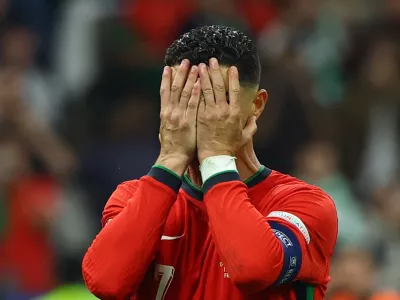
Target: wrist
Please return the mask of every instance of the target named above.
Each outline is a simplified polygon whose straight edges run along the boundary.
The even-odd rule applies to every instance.
[[[200,164],[206,159],[211,157],[222,156],[227,156],[234,157],[235,155],[236,154],[232,151],[227,150],[225,151],[209,151],[199,152],[198,155],[199,162]]]
[[[186,157],[183,155],[171,155],[163,154],[161,153],[156,162],[155,165],[161,166],[173,172],[180,177],[182,177],[184,173],[187,169],[190,162],[190,159]]]
[[[230,173],[234,172],[234,173],[238,174],[237,165],[236,167],[235,157],[230,155],[219,155],[215,156],[210,156],[203,160],[200,166],[200,170],[203,182],[203,185],[208,180],[220,174],[226,173]]]

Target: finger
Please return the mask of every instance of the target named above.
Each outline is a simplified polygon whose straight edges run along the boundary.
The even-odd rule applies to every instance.
[[[186,109],[188,105],[188,102],[191,97],[194,86],[198,78],[198,67],[193,65],[190,71],[184,88],[181,94],[179,105],[182,109]]]
[[[200,117],[204,117],[205,112],[206,110],[206,106],[204,98],[202,96],[202,92],[200,91],[200,97],[198,110],[197,115],[197,122]],[[200,89],[201,91],[201,83],[200,85]]]
[[[170,97],[171,77],[171,69],[169,66],[165,66],[163,71],[161,84],[160,87],[161,108],[162,109],[166,106],[169,101]]]
[[[207,67],[204,63],[203,63],[199,65],[199,71],[200,75],[201,87],[204,97],[206,106],[215,106],[215,103],[214,94],[210,78]]]
[[[229,102],[230,106],[238,108],[239,106],[240,90],[239,75],[238,70],[237,68],[233,66],[234,67],[230,67],[228,72],[229,74]]]
[[[186,116],[189,121],[192,122],[192,120],[195,124],[200,101],[200,94],[201,90],[200,79],[199,80],[198,78],[193,87],[190,99],[187,106]]]
[[[210,64],[210,68],[211,78],[213,89],[215,100],[217,105],[221,106],[223,105],[227,105],[226,93],[226,89],[224,81],[218,61],[216,58],[211,58],[209,62]]]
[[[245,128],[242,130],[243,144],[243,145],[247,143],[248,141],[252,139],[257,130],[256,118],[255,116],[251,116],[247,121]]]
[[[186,59],[182,60],[182,61],[177,73],[172,83],[171,88],[171,95],[170,100],[173,105],[178,105],[178,104],[180,100],[181,94],[186,81],[187,76],[190,64],[189,60]]]

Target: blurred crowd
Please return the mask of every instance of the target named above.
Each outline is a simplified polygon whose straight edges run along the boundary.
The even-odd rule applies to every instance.
[[[158,92],[164,52],[167,46],[182,33],[202,25],[221,24],[233,26],[251,35],[258,47],[263,67],[261,86],[269,91],[270,98],[256,137],[256,151],[262,163],[272,169],[291,174],[323,188],[336,202],[339,218],[339,237],[331,269],[332,280],[327,298],[336,300],[371,299],[400,299],[400,191],[400,0],[133,0],[0,0],[0,206],[0,299],[31,299],[50,291],[58,294],[51,299],[91,299],[81,286],[81,258],[100,226],[100,216],[107,199],[118,183],[145,175],[158,156]]]

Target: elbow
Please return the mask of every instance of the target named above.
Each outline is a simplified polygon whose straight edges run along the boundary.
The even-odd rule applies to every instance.
[[[260,273],[259,275],[251,274],[245,275],[247,274],[244,274],[232,277],[231,277],[233,284],[240,290],[244,293],[247,294],[254,294],[259,292],[265,289],[273,283],[268,281],[268,274],[264,274],[264,276],[263,277]]]
[[[100,299],[126,299],[126,297],[120,288],[116,285],[106,281],[107,280],[102,280],[99,278],[83,271],[84,279],[87,289],[95,296]]]
[[[83,260],[82,267],[82,273],[84,281],[88,290],[94,295],[100,299],[127,299],[131,293],[127,291],[123,284],[124,284],[124,281],[120,280],[114,276],[103,269],[104,268],[99,269],[96,265],[91,259],[89,250],[85,256]]]

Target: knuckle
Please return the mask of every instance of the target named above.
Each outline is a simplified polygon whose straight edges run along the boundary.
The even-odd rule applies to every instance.
[[[181,94],[181,97],[186,98],[190,97],[190,92],[186,91],[188,90],[183,90]]]
[[[214,119],[215,117],[214,113],[213,113],[209,111],[207,111],[204,116],[204,118],[206,121],[210,121]]]
[[[194,101],[189,101],[188,104],[188,108],[191,109],[196,109],[197,107],[197,103]]]
[[[189,123],[185,121],[185,122],[182,123],[181,126],[182,129],[186,129],[185,130],[190,128],[190,124]]]
[[[225,117],[229,116],[230,113],[228,108],[224,106],[217,106],[217,109],[216,109],[218,116]]]
[[[179,85],[173,84],[171,86],[171,91],[174,92],[178,91],[180,89]]]
[[[180,118],[180,114],[176,111],[175,111],[171,113],[169,119],[172,123],[176,123],[178,122]]]
[[[207,95],[213,94],[213,92],[212,88],[208,87],[203,89],[203,93]]]
[[[230,113],[229,115],[229,111],[225,110],[221,111],[220,115],[222,118],[226,118],[229,117]]]
[[[221,84],[215,84],[214,87],[217,91],[225,91],[225,86]]]
[[[239,95],[240,93],[240,88],[236,87],[235,87],[231,89],[230,92],[235,95]]]
[[[170,111],[167,109],[162,109],[160,112],[160,118],[163,119],[167,119],[169,114],[170,114]]]
[[[161,89],[160,87],[160,92],[159,92],[162,97],[166,92],[166,90],[163,86]]]
[[[171,116],[169,120],[169,123],[172,124],[177,125],[179,122],[179,118],[178,118],[175,116]]]

